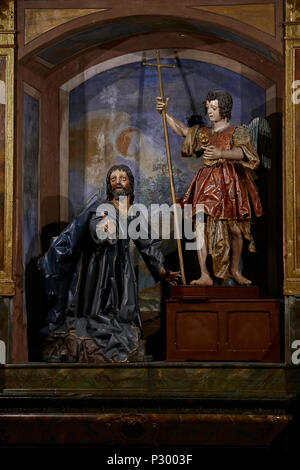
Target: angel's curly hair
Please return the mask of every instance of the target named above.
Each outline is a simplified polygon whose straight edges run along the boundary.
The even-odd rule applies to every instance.
[[[210,90],[207,95],[206,101],[209,101],[218,100],[219,109],[220,111],[220,115],[222,119],[226,118],[230,121],[233,102],[232,96],[227,92],[222,90]]]
[[[110,168],[108,172],[106,177],[107,191],[107,200],[111,200],[113,199],[113,195],[111,186],[110,181],[110,177],[113,172],[118,170],[120,171],[124,171],[127,175],[129,179],[130,185],[130,191],[129,196],[130,204],[133,204],[134,198],[134,177],[130,168],[126,165],[119,164],[121,165],[115,165]]]

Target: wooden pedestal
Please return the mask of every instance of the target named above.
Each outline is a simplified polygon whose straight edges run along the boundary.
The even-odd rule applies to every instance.
[[[198,298],[195,291],[187,285],[188,290],[181,292],[183,298],[179,298],[180,291],[173,291],[175,296],[177,292],[178,297],[167,300],[167,360],[187,360],[248,361],[280,361],[280,337],[279,333],[280,313],[280,301],[276,300],[252,298],[244,298],[246,293],[251,293],[256,297],[257,291],[251,291],[246,288],[241,288],[235,293],[239,298],[212,298],[218,294],[213,288],[200,288]],[[211,289],[212,297],[207,299]],[[229,288],[220,288],[226,292]]]

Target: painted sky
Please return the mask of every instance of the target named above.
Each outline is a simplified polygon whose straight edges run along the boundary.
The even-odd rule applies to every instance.
[[[145,188],[151,184],[155,184],[161,170],[154,170],[166,162],[166,156],[162,121],[155,109],[155,97],[159,95],[158,79],[156,68],[143,66],[141,61],[117,67],[96,75],[70,92],[70,204],[74,214],[83,207],[88,199],[102,184],[106,172],[110,166],[116,162],[127,163],[132,169],[136,177],[136,193],[145,203],[160,202],[145,198]],[[224,68],[194,60],[163,60],[164,63],[176,65],[174,69],[164,69],[163,77],[165,96],[170,98],[168,110],[186,124],[192,114],[203,114],[203,104],[209,89],[225,89],[233,96],[234,104],[231,124],[249,123],[254,116],[265,116],[265,91],[249,80]],[[172,158],[179,177],[175,180],[178,195],[182,196],[190,180],[200,164],[200,159],[182,159],[180,156],[183,139],[170,130],[170,141]],[[162,180],[164,187],[156,187],[156,193],[161,193],[163,200],[169,200],[169,191],[166,180]]]
[[[135,176],[135,187],[136,201],[147,205],[153,203],[171,203],[162,119],[155,109],[155,97],[159,95],[158,76],[155,68],[143,66],[140,61],[107,70],[91,78],[70,92],[70,217],[74,216],[86,205],[89,198],[100,190],[100,194],[105,197],[105,177],[108,170],[114,163],[125,163],[131,168]],[[186,124],[192,115],[203,113],[203,104],[210,89],[224,89],[231,93],[234,101],[232,124],[249,123],[254,116],[265,116],[265,91],[247,79],[224,68],[193,60],[161,60],[177,67],[163,70],[163,77],[165,96],[170,98],[168,110]],[[181,159],[181,150],[183,139],[170,130],[169,135],[177,196],[183,196],[195,172],[201,164],[201,159]],[[159,309],[159,298],[152,279],[141,260],[137,257],[134,264],[140,266],[137,273],[142,307],[145,295],[147,309]],[[175,245],[167,247],[166,252],[175,251]]]

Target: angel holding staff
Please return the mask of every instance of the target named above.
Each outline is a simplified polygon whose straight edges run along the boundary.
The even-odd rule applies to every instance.
[[[263,213],[262,205],[253,178],[253,170],[257,169],[260,159],[255,149],[249,132],[246,126],[231,126],[230,121],[233,102],[231,95],[225,91],[216,90],[208,92],[206,100],[206,111],[213,126],[208,127],[196,125],[190,128],[166,111],[168,102],[156,97],[156,108],[159,113],[165,112],[168,125],[179,135],[185,138],[182,150],[182,157],[192,157],[202,152],[204,162],[195,175],[183,199],[183,204],[192,204],[192,215],[196,216],[197,204],[203,204],[205,221],[204,240],[199,221],[195,216],[197,247],[197,253],[201,271],[201,278],[193,280],[191,284],[202,286],[210,286],[214,284],[206,264],[208,254],[212,256],[213,276],[224,280],[231,277],[240,285],[248,285],[252,282],[241,274],[239,264],[243,246],[243,237],[249,241],[248,250],[255,253],[255,246],[251,231],[252,214],[249,197],[250,196],[255,216],[259,218]]]

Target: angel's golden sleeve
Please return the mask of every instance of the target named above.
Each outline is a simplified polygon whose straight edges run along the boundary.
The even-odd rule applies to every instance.
[[[240,147],[244,154],[244,158],[238,162],[245,167],[255,171],[259,165],[260,159],[255,149],[254,144],[251,137],[247,127],[243,125],[236,128],[233,134],[233,148]]]

